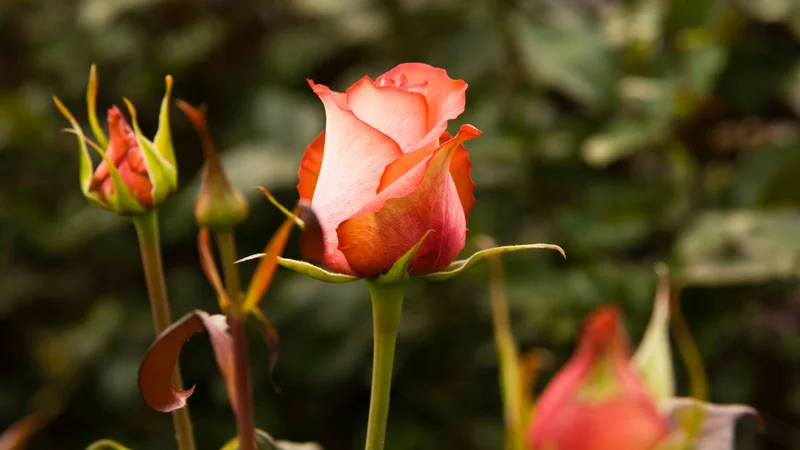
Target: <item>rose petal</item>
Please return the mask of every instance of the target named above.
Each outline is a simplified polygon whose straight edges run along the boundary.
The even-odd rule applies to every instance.
[[[344,256],[338,248],[338,238],[336,230],[340,223],[358,211],[368,202],[375,198],[381,175],[388,164],[402,155],[402,151],[395,141],[357,118],[351,111],[341,108],[328,87],[309,82],[325,106],[326,114],[326,129],[322,162],[316,188],[312,200],[312,206],[320,221],[325,241],[324,263],[333,270],[349,274],[353,273]]]
[[[169,412],[184,407],[187,399],[194,391],[194,387],[187,390],[178,390],[172,385],[171,378],[183,345],[190,337],[205,329],[209,334],[219,369],[225,380],[232,407],[236,411],[234,391],[232,344],[225,316],[219,315],[210,316],[206,312],[197,310],[186,315],[162,332],[149,349],[140,366],[138,381],[139,389],[149,407],[162,412]]]
[[[393,263],[417,243],[425,232],[433,230],[415,256],[408,269],[411,275],[430,273],[444,268],[454,259],[464,246],[466,234],[466,221],[455,184],[449,174],[449,168],[452,158],[461,142],[479,136],[481,132],[469,125],[464,125],[456,137],[442,145],[428,160],[421,163],[390,186],[352,218],[343,222],[338,228],[339,247],[353,271],[362,276],[376,276],[387,271]]]
[[[416,149],[415,145],[419,143],[428,132],[428,107],[425,97],[419,93],[405,90],[392,86],[376,86],[369,77],[364,77],[348,89],[346,94],[349,108],[359,119],[388,136],[396,142],[404,152]]]
[[[465,215],[467,219],[475,202],[474,191],[475,185],[471,177],[472,164],[469,159],[468,151],[463,145],[459,145],[451,161],[450,172],[454,180]],[[382,176],[378,190],[379,194],[429,156],[432,150],[424,148],[404,155],[388,165]],[[446,130],[441,136],[439,142],[445,142],[453,138]]]
[[[323,131],[308,145],[303,155],[298,172],[299,182],[297,186],[298,193],[301,200],[305,200],[310,202],[313,197],[318,180],[322,162],[325,140],[325,131]]]
[[[468,84],[462,80],[454,80],[450,78],[445,70],[421,63],[404,63],[380,76],[376,81],[377,85],[394,84],[399,80],[404,79],[406,87],[424,95],[428,104],[427,127],[429,134],[422,140],[430,142],[438,138],[446,129],[448,120],[456,118],[464,111],[466,98],[465,94]]]

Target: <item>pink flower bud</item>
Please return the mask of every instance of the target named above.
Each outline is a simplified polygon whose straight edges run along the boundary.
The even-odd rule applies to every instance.
[[[534,450],[651,450],[668,434],[668,424],[649,395],[643,382],[630,365],[630,351],[628,342],[620,323],[620,313],[615,307],[603,307],[590,315],[582,331],[578,347],[570,360],[552,380],[542,395],[529,428],[529,442]]]

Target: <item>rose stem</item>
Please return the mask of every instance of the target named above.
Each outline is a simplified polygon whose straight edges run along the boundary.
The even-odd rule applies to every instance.
[[[240,274],[236,262],[236,246],[234,232],[216,232],[215,236],[220,253],[226,290],[231,303],[228,309],[227,318],[231,336],[233,341],[234,373],[234,381],[237,410],[236,414],[237,422],[237,432],[239,439],[239,450],[255,450],[255,424],[251,385],[249,354],[245,322],[247,314],[240,310],[241,296]]]
[[[403,299],[406,287],[405,283],[393,284],[382,284],[371,280],[367,280],[373,307],[373,326],[374,340],[372,385],[366,441],[366,450],[383,450],[389,409],[393,362],[397,335],[401,315]]]
[[[153,321],[157,336],[171,324],[170,310],[167,295],[161,253],[157,212],[153,210],[139,216],[135,216],[133,220],[137,233],[150,302]],[[171,412],[176,433],[176,438],[179,450],[195,450],[196,446],[193,431],[193,427],[188,406]],[[172,384],[179,389],[183,389],[183,383],[179,367],[177,364],[172,375]]]
[[[523,395],[521,389],[519,351],[511,330],[502,264],[500,257],[495,256],[488,259],[491,277],[491,300],[494,335],[499,365],[500,380],[505,419],[506,436],[505,449],[510,450],[520,450],[524,448],[524,430],[522,401]]]

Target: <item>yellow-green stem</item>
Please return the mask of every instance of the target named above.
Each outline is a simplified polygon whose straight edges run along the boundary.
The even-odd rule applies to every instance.
[[[233,232],[217,232],[215,235],[222,262],[224,280],[228,296],[231,302],[228,309],[227,318],[233,345],[235,394],[237,409],[236,413],[237,423],[237,433],[239,440],[239,450],[255,450],[255,424],[250,373],[249,352],[246,331],[246,323],[247,313],[241,310],[241,286],[240,276],[236,262],[236,252],[235,237]]]
[[[488,259],[491,277],[491,300],[494,335],[499,366],[499,380],[503,401],[505,429],[505,450],[524,450],[524,421],[525,413],[522,406],[523,395],[521,383],[519,351],[511,330],[502,264],[499,257],[495,256]]]
[[[141,216],[135,216],[133,220],[138,236],[141,255],[150,301],[152,315],[156,333],[159,334],[171,324],[171,319],[162,261],[157,213],[153,210]],[[179,450],[195,450],[196,446],[188,406],[171,412]],[[183,383],[179,366],[176,365],[172,375],[172,384],[179,389],[183,389]]]
[[[393,362],[397,335],[406,285],[402,283],[394,284],[383,284],[370,280],[366,280],[372,297],[374,343],[372,385],[365,450],[383,450],[389,409]]]

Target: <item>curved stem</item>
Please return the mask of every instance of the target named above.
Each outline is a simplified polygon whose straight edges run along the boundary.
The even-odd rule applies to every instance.
[[[215,235],[220,253],[226,290],[231,302],[227,312],[227,318],[233,345],[234,373],[234,381],[236,401],[237,434],[239,438],[239,450],[255,450],[255,424],[250,372],[249,352],[246,331],[246,320],[247,314],[241,310],[241,283],[239,271],[236,262],[236,252],[235,237],[233,232],[219,232]]]
[[[134,217],[133,221],[137,232],[142,260],[151,306],[151,311],[157,336],[171,324],[171,319],[161,255],[160,240],[157,213],[153,210],[143,215]],[[187,406],[172,412],[172,416],[179,450],[195,450],[196,446],[193,433],[193,427]],[[172,376],[172,384],[178,389],[183,389],[183,383],[179,366],[176,366]]]
[[[389,409],[392,372],[396,340],[402,309],[402,305],[406,284],[382,284],[372,280],[367,281],[372,300],[373,312],[374,345],[373,362],[372,385],[366,441],[366,450],[383,450]]]

